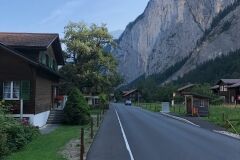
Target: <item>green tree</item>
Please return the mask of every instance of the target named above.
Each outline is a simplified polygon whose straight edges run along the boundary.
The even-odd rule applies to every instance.
[[[111,54],[107,52],[105,48],[110,45],[115,47],[115,44],[112,37],[109,33],[106,25],[97,26],[96,24],[89,26],[83,23],[69,23],[65,28],[65,35],[63,41],[66,47],[67,60],[67,64],[62,68],[60,72],[64,76],[66,80],[64,84],[65,88],[69,88],[65,90],[69,90],[72,86],[78,87],[84,93],[93,93],[110,92],[116,86],[120,84],[122,80],[117,71],[117,62]]]
[[[86,124],[89,122],[90,118],[90,109],[85,99],[79,90],[80,89],[74,88],[73,88],[70,93],[67,101],[66,106],[64,109],[65,117],[65,122],[68,124],[79,124],[81,125]]]

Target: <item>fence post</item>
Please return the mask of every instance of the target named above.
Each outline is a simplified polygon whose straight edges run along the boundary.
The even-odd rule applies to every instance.
[[[92,140],[93,138],[93,117],[91,117],[91,136],[90,134]]]
[[[80,141],[80,160],[83,160],[84,156],[83,158],[84,154],[84,128],[81,128],[81,132]]]
[[[222,113],[222,117],[223,123],[225,120],[225,115],[226,114]]]
[[[180,112],[180,104],[179,106],[179,114]]]
[[[97,127],[99,127],[99,113],[97,113]]]

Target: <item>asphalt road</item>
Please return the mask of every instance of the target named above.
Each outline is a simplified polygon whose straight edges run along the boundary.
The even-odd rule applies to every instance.
[[[139,160],[240,160],[240,141],[236,139],[207,130],[163,116],[159,114],[146,111],[139,108],[126,106],[121,104],[113,104],[105,116],[104,120],[92,146],[87,157],[88,160],[132,160],[130,159]]]

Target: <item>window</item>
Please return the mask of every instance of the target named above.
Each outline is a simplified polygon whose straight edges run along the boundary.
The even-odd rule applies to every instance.
[[[228,90],[227,86],[224,86],[224,91],[228,91]]]
[[[39,55],[39,60],[41,64],[47,65],[47,61],[46,52],[45,51],[41,51]]]
[[[200,107],[205,107],[205,100],[201,100],[200,103]]]
[[[20,96],[20,82],[16,81],[6,81],[8,82],[4,82],[3,85],[3,98],[6,100],[19,100]]]
[[[53,70],[56,71],[57,71],[58,67],[57,69],[57,64],[55,60],[53,60]]]
[[[53,58],[49,58],[49,67],[53,70],[54,69],[54,65],[53,62],[54,62]]]
[[[231,102],[234,103],[235,101],[235,97],[233,96],[231,96]]]
[[[227,86],[223,86],[225,85],[221,86],[220,87],[220,91],[228,91],[228,90]]]
[[[46,64],[49,68],[50,66],[50,59],[48,55],[46,54],[45,53],[46,59]]]

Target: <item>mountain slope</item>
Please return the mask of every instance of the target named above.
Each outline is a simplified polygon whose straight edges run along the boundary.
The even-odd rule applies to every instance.
[[[118,41],[119,47],[115,52],[115,56],[119,61],[119,70],[124,76],[127,82],[130,82],[143,74],[148,75],[159,73],[162,73],[175,64],[187,57],[192,57],[192,52],[196,47],[198,41],[204,34],[211,24],[213,19],[220,11],[233,2],[233,0],[159,0],[150,0],[148,5],[143,14],[138,17],[134,22],[130,23]],[[171,77],[169,81],[179,76],[184,72],[188,70],[183,70]]]
[[[165,82],[169,82],[178,79],[179,77],[183,77],[185,74],[194,69],[198,67],[199,65],[204,63],[210,60],[214,59],[223,55],[227,55],[232,52],[238,50],[240,47],[240,41],[239,43],[240,35],[240,6],[239,6],[233,10],[219,21],[218,25],[211,30],[207,35],[204,41],[198,46],[193,51],[191,55],[184,65],[174,74]],[[240,0],[239,3],[238,5],[240,5]]]

